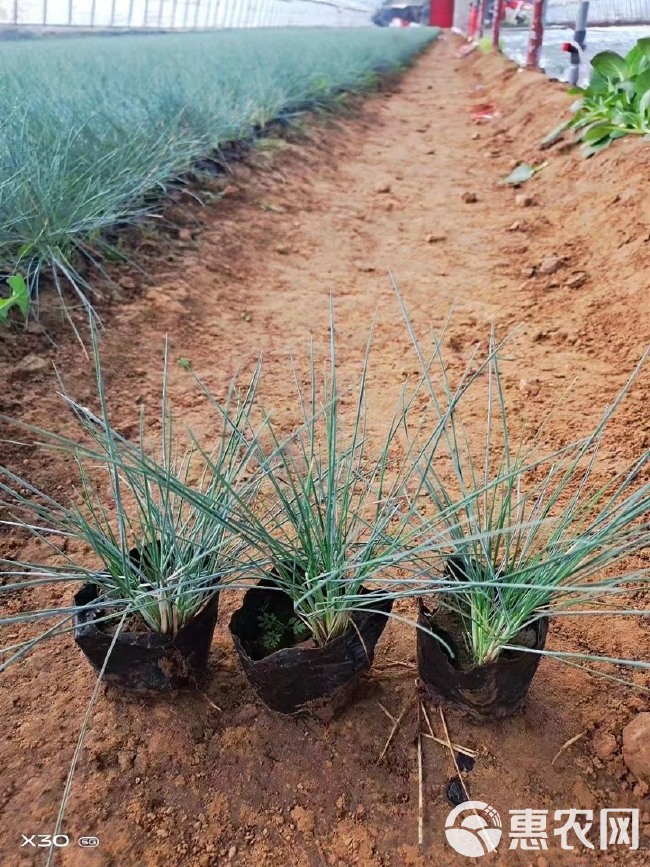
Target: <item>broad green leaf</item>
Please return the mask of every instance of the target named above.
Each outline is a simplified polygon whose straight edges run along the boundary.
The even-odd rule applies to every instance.
[[[591,62],[594,70],[606,79],[612,82],[616,82],[628,78],[627,64],[625,58],[612,51],[604,51],[595,55]],[[590,87],[593,85],[590,80]]]
[[[627,72],[629,76],[637,75],[650,67],[650,36],[639,40],[633,48],[628,53],[625,58],[627,68]]]
[[[641,98],[649,92],[650,92],[650,68],[649,68],[639,74],[634,78],[634,84],[636,95]]]
[[[646,116],[649,112],[650,108],[650,89],[644,93],[639,102],[639,114],[642,121],[647,120]]]
[[[635,83],[631,80],[621,81],[618,85],[618,89],[627,96],[630,100],[635,97],[636,93]]]
[[[589,144],[594,144],[602,140],[610,137],[611,133],[617,131],[617,127],[607,122],[595,124],[583,132],[581,136],[582,141]]]
[[[573,129],[577,131],[600,121],[604,117],[603,113],[594,113],[592,112],[577,116],[570,124]]]
[[[587,159],[611,145],[612,139],[608,137],[594,144],[585,144],[581,149],[583,158]]]
[[[636,130],[638,127],[640,118],[637,111],[614,111],[609,118],[615,127],[622,128],[632,131]]]
[[[30,304],[29,291],[27,283],[22,275],[18,274],[9,277],[7,282],[12,292],[12,296],[16,305],[17,305],[25,318],[27,318]]]
[[[0,322],[5,324],[8,322],[10,310],[17,305],[26,320],[28,314],[30,301],[27,283],[22,275],[13,275],[7,279],[7,283],[12,293],[6,298],[0,298]]]
[[[588,87],[582,91],[584,95],[589,94],[607,93],[609,89],[609,79],[594,68],[592,70]],[[570,93],[578,93],[579,89],[574,90],[576,91],[571,90]]]

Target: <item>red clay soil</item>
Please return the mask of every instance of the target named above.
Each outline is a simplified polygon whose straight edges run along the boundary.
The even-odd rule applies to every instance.
[[[313,128],[310,141],[271,142],[250,165],[240,165],[224,197],[202,209],[186,207],[179,239],[157,232],[142,240],[138,258],[148,271],[116,270],[112,300],[98,305],[106,327],[102,349],[107,386],[117,428],[135,437],[141,403],[155,420],[164,334],[171,335],[171,358],[186,357],[219,395],[237,370],[249,371],[260,352],[265,358],[263,397],[288,432],[299,416],[288,386],[289,343],[302,352],[312,336],[320,353],[328,346],[328,296],[334,292],[342,380],[356,376],[373,312],[379,310],[370,388],[376,425],[391,411],[405,377],[418,368],[387,276],[390,269],[402,289],[419,335],[442,325],[454,306],[447,342],[452,373],[457,373],[494,323],[501,336],[518,326],[503,372],[514,413],[535,422],[556,406],[546,432],[546,443],[567,442],[593,424],[645,349],[649,339],[650,147],[624,141],[588,162],[572,149],[552,149],[547,167],[521,191],[497,185],[518,159],[540,162],[537,141],[560,120],[571,100],[560,86],[485,55],[456,59],[457,42],[447,36],[424,55],[395,91],[370,98],[358,116]],[[414,693],[414,630],[393,621],[380,641],[375,670],[363,681],[357,701],[330,724],[277,717],[258,703],[236,660],[226,626],[237,599],[223,599],[206,689],[151,702],[108,692],[100,697],[92,718],[63,827],[74,843],[56,857],[62,865],[182,865],[418,867],[466,863],[444,842],[445,782],[456,773],[446,748],[426,740],[423,759],[424,847],[418,847],[418,780],[415,713],[407,714],[382,760],[378,760],[392,726],[378,702],[396,716]],[[643,694],[545,659],[534,681],[524,714],[506,721],[478,727],[447,707],[450,737],[479,751],[475,769],[465,777],[472,797],[493,804],[507,821],[508,809],[639,807],[644,851],[562,851],[550,832],[548,852],[508,851],[506,840],[484,863],[510,865],[647,864],[650,841],[648,785],[626,770],[621,751],[621,730],[639,711],[650,709]],[[71,639],[59,639],[3,674],[0,701],[0,863],[4,866],[43,864],[43,854],[21,847],[21,835],[52,833],[65,779],[95,678]],[[71,431],[59,399],[51,361],[80,402],[94,403],[93,373],[48,298],[44,327],[0,337],[1,410],[28,421]],[[649,659],[650,629],[639,619],[569,619],[553,622],[548,645],[556,649]],[[647,376],[642,378],[614,422],[597,470],[604,480],[649,445]],[[2,461],[57,496],[71,490],[70,464],[43,452],[6,446]],[[180,370],[173,377],[171,400],[185,423],[206,435],[214,422]],[[22,559],[44,557],[38,544],[4,531],[2,555]],[[68,603],[74,587],[32,593],[19,604],[54,605]],[[493,102],[499,116],[479,125],[472,119],[472,106]],[[101,845],[91,853],[76,846],[79,835],[97,835]],[[1,637],[3,645],[26,634],[17,627]],[[430,706],[431,722],[441,737],[439,710]],[[568,740],[582,734],[553,764],[553,757]]]

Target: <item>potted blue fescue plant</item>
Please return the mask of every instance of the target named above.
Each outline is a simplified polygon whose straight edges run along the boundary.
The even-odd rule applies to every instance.
[[[435,371],[425,360],[402,301],[410,333],[424,373],[433,418],[444,419],[445,431],[433,450],[427,446],[419,452],[418,469],[428,505],[420,513],[423,537],[446,539],[429,566],[434,597],[429,594],[426,579],[412,594],[419,598],[418,675],[436,699],[444,698],[463,708],[473,719],[484,720],[513,714],[521,708],[540,660],[547,655],[571,665],[591,666],[595,661],[648,668],[648,662],[601,657],[594,653],[559,652],[545,648],[550,621],[561,616],[607,617],[613,614],[639,616],[648,604],[648,568],[639,568],[633,556],[650,546],[650,483],[646,482],[650,449],[602,483],[595,469],[608,424],[642,369],[647,353],[596,425],[583,436],[554,450],[540,447],[541,427],[527,439],[515,438],[499,360],[500,349],[492,332],[485,376],[476,379],[450,414],[447,409],[454,392],[441,352]],[[477,402],[486,409],[484,425],[475,424]],[[464,407],[469,404],[475,420],[471,427],[464,424]],[[641,592],[642,606],[633,605],[631,593]],[[447,580],[447,591],[440,593],[440,578]]]
[[[421,395],[422,381],[402,391],[394,412],[374,438],[367,423],[369,367],[373,334],[371,330],[360,372],[352,388],[341,385],[338,374],[334,310],[330,306],[329,353],[323,373],[312,345],[306,376],[294,363],[292,373],[302,420],[292,432],[282,431],[271,413],[264,413],[264,436],[255,438],[257,470],[261,479],[256,498],[237,509],[237,527],[256,552],[266,552],[258,583],[249,590],[229,623],[234,645],[251,684],[268,707],[283,714],[310,713],[328,719],[349,702],[362,674],[372,666],[375,647],[391,615],[394,601],[410,594],[412,573],[424,568],[417,555],[441,548],[442,536],[423,539],[415,517],[422,481],[418,476],[414,449],[405,444],[402,435],[415,400]],[[435,451],[449,414],[475,377],[470,375],[450,398],[449,408],[426,434],[426,447]],[[183,495],[214,517],[209,497],[187,489]],[[429,580],[429,593],[434,593],[434,580]]]
[[[359,376],[352,388],[343,387],[338,380],[334,313],[331,306],[329,355],[323,375],[312,345],[305,386],[301,386],[301,371],[294,367],[292,375],[302,422],[291,432],[282,431],[270,413],[264,417],[264,437],[255,439],[256,459],[262,480],[256,497],[238,515],[238,525],[257,551],[266,551],[266,562],[257,585],[248,590],[229,624],[234,645],[251,685],[269,708],[282,714],[314,714],[327,720],[350,701],[362,674],[372,666],[375,648],[391,614],[393,603],[406,588],[392,576],[399,563],[406,569],[410,557],[408,541],[413,531],[405,488],[415,469],[409,455],[399,451],[398,441],[411,398],[402,395],[383,432],[372,441],[366,420],[368,369],[372,339],[371,331]],[[430,437],[434,440],[443,427],[442,422]],[[203,507],[211,511],[209,500],[202,496]]]
[[[203,674],[217,616],[219,595],[225,588],[250,587],[230,624],[234,643],[253,686],[270,708],[286,714],[322,710],[325,717],[346,704],[362,673],[367,670],[395,599],[408,589],[393,573],[410,565],[413,529],[408,485],[417,466],[397,442],[413,396],[402,395],[384,432],[372,444],[366,424],[367,380],[372,331],[354,392],[338,383],[334,320],[331,310],[329,364],[321,381],[315,353],[309,355],[309,386],[296,392],[303,419],[294,432],[284,432],[267,412],[256,426],[254,413],[261,367],[241,393],[233,388],[221,403],[196,378],[215,414],[216,446],[190,437],[190,450],[180,450],[167,397],[167,357],[163,377],[160,454],[155,456],[145,445],[144,419],[140,420],[139,443],[129,442],[112,427],[96,339],[93,343],[98,399],[96,412],[83,407],[63,390],[62,399],[79,424],[78,439],[23,425],[25,432],[42,447],[73,457],[80,478],[71,503],[62,503],[6,468],[0,470],[0,490],[14,515],[9,523],[24,526],[50,548],[46,563],[4,563],[11,578],[0,593],[79,582],[83,585],[68,608],[26,610],[0,623],[56,621],[44,633],[3,651],[2,668],[48,639],[69,631],[105,681],[133,690],[170,689],[197,682]],[[69,556],[60,538],[81,542],[85,552]],[[432,445],[445,429],[441,419],[428,437]]]
[[[259,366],[243,391],[232,386],[221,409],[225,421],[204,457],[193,442],[181,448],[167,397],[168,356],[165,352],[161,410],[161,438],[159,455],[145,446],[144,416],[140,418],[140,442],[131,443],[112,428],[96,339],[92,334],[98,398],[96,412],[82,406],[63,391],[61,398],[78,423],[79,437],[71,437],[21,424],[29,442],[71,458],[78,473],[69,503],[60,501],[4,467],[0,469],[0,489],[9,518],[2,523],[25,528],[42,542],[45,563],[2,561],[5,578],[0,595],[49,588],[78,582],[82,585],[67,608],[32,608],[0,619],[0,625],[54,623],[32,638],[2,648],[0,671],[49,639],[69,633],[105,682],[131,691],[166,691],[199,683],[204,676],[218,613],[220,591],[248,568],[239,559],[244,546],[224,518],[235,501],[243,504],[254,497],[256,482],[250,471],[255,442],[231,431],[252,431],[250,416],[259,378]],[[213,503],[213,514],[196,510],[181,494],[190,483]],[[70,547],[77,553],[67,553],[70,540],[82,544]]]

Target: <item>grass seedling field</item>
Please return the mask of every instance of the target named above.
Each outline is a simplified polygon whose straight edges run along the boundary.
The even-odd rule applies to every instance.
[[[80,251],[87,259],[98,260],[106,249],[106,228],[135,221],[147,210],[146,194],[163,190],[170,179],[188,169],[197,158],[213,151],[225,142],[245,138],[274,119],[313,106],[329,104],[343,90],[360,90],[371,86],[377,73],[403,65],[437,35],[434,29],[405,31],[364,28],[339,30],[311,29],[129,37],[124,39],[96,38],[4,45],[0,59],[0,274],[24,274],[34,298],[43,271],[51,272],[58,292],[73,286],[85,301],[87,288],[74,266]]]

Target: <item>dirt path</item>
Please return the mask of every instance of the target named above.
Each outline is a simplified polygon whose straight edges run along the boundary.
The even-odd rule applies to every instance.
[[[376,424],[391,410],[405,376],[417,367],[387,274],[393,271],[420,334],[443,323],[454,306],[448,339],[452,370],[459,370],[478,341],[484,345],[492,322],[503,335],[518,326],[505,369],[509,398],[533,422],[560,400],[547,434],[549,442],[566,441],[595,420],[648,343],[649,204],[643,194],[650,158],[627,143],[586,164],[574,152],[552,154],[550,165],[525,192],[535,200],[529,208],[516,205],[516,192],[495,185],[516,158],[540,159],[535,145],[569,103],[566,95],[534,74],[519,74],[496,58],[454,59],[454,41],[445,38],[410,71],[396,93],[371,99],[360,117],[314,133],[312,144],[296,143],[260,154],[256,168],[242,166],[222,202],[186,215],[182,240],[141,251],[151,268],[142,293],[130,301],[137,278],[131,271],[119,275],[118,301],[105,308],[104,370],[118,426],[135,434],[139,403],[146,402],[155,418],[163,335],[170,333],[172,357],[184,356],[217,392],[265,353],[264,398],[289,430],[298,418],[288,389],[289,343],[302,352],[311,336],[320,350],[328,339],[328,297],[334,292],[342,376],[353,378],[360,364],[370,321],[379,310],[371,387]],[[397,713],[413,690],[414,670],[386,665],[390,660],[415,661],[414,634],[393,623],[380,644],[376,669],[361,688],[359,701],[329,726],[274,717],[257,703],[235,659],[225,625],[235,599],[223,604],[206,693],[221,713],[197,694],[154,703],[107,695],[95,711],[63,830],[72,837],[95,833],[102,843],[90,854],[74,846],[60,854],[64,865],[194,865],[383,867],[465,863],[444,842],[445,784],[454,769],[444,749],[427,743],[425,759],[425,848],[417,847],[417,773],[413,718],[407,718],[382,762],[377,762],[391,726],[376,701]],[[633,693],[544,661],[523,716],[481,728],[448,711],[451,735],[481,752],[468,781],[472,796],[490,802],[507,818],[508,810],[640,806],[646,846],[650,845],[649,789],[627,772],[620,754],[620,729],[647,701]],[[0,702],[0,864],[42,864],[20,847],[21,835],[50,832],[94,677],[71,643],[61,640],[5,674]],[[54,360],[73,394],[85,403],[94,397],[92,377],[73,342],[47,311],[44,320],[60,340],[56,349],[38,331],[0,342],[0,372],[11,387],[1,396],[2,410],[38,423],[66,425],[48,365]],[[565,621],[552,628],[552,647],[649,657],[649,629],[613,618],[603,626]],[[626,403],[601,463],[603,477],[647,445],[647,381]],[[547,854],[506,850],[485,862],[515,865],[645,864],[642,853],[563,853],[551,838]],[[68,489],[70,468],[36,451],[7,458],[50,491]],[[185,421],[201,432],[210,430],[210,416],[179,373],[171,394]],[[37,557],[37,546],[5,533],[2,540],[5,556]],[[501,116],[482,127],[473,123],[470,107],[495,101]],[[567,740],[585,730],[586,734],[551,767],[552,758]],[[37,599],[42,605],[68,599],[68,589]]]

